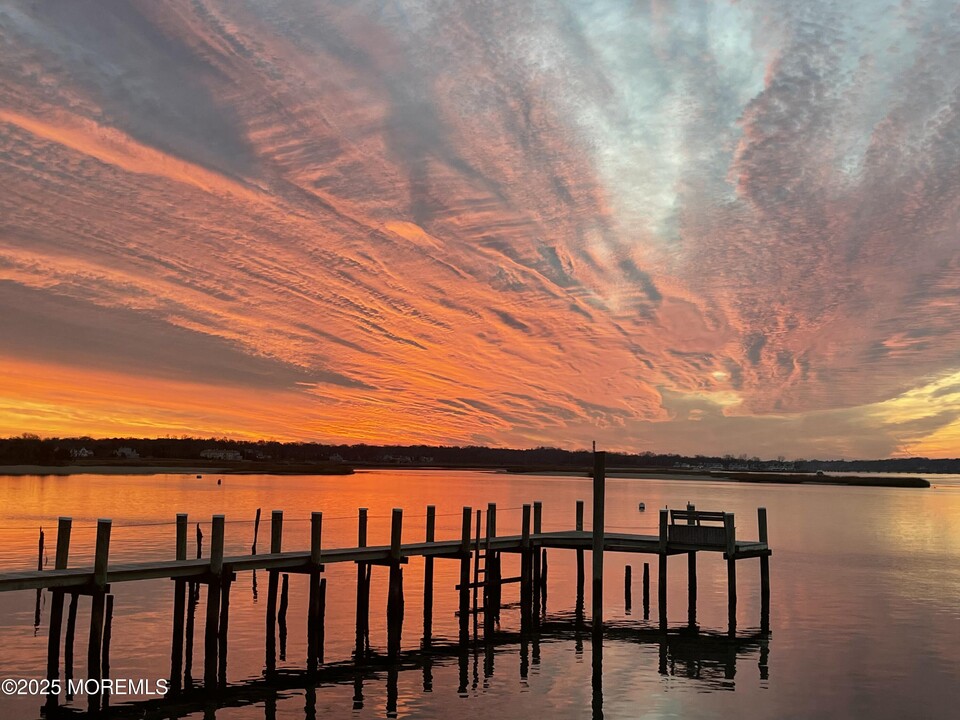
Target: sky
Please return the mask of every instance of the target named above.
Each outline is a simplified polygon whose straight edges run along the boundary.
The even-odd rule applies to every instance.
[[[773,0],[754,2],[299,0],[51,0],[0,3],[0,435],[193,436],[344,442],[550,446],[617,450],[821,458],[960,455],[960,7],[953,2]]]

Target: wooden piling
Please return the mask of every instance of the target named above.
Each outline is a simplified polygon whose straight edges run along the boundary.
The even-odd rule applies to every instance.
[[[73,665],[75,640],[76,622],[78,606],[78,593],[74,592],[71,596],[66,627],[66,634],[64,650],[64,685],[69,689],[69,681],[73,679]],[[72,694],[68,690],[66,694],[67,701],[72,699]]]
[[[581,608],[583,604],[585,566],[584,557],[584,550],[579,547],[576,551],[577,573],[577,595]],[[583,531],[584,527],[584,500],[576,500],[576,531]]]
[[[185,630],[184,666],[183,675],[183,685],[185,689],[191,688],[193,684],[193,655],[194,639],[195,621],[198,599],[194,591],[195,583],[190,583],[188,587],[187,602],[188,603]]]
[[[107,569],[112,521],[108,519],[99,519],[97,525],[92,596],[88,650],[87,679],[103,680],[102,655]],[[100,707],[99,681],[95,692],[88,694],[88,708],[91,713],[97,712]]]
[[[642,587],[642,600],[644,620],[649,619],[650,591],[650,584],[649,563],[645,562],[643,564]]]
[[[221,587],[220,610],[218,641],[218,682],[221,686],[225,686],[227,681],[226,677],[228,642],[229,611],[230,601],[230,593],[233,577],[232,573],[223,573]]]
[[[761,601],[762,605],[768,605],[770,596],[769,556],[765,554],[760,556],[761,597]],[[759,543],[768,544],[767,512],[765,507],[758,507],[758,527]]]
[[[178,579],[174,581],[174,597],[173,622],[171,648],[171,662],[170,685],[171,691],[175,694],[181,690],[183,680],[184,628],[186,605],[185,599],[186,581]],[[179,512],[176,517],[176,542],[175,559],[179,561],[186,560],[187,548],[188,515]]]
[[[207,599],[204,646],[204,687],[208,689],[216,687],[217,681],[219,641],[219,622],[221,599],[221,580],[224,551],[224,515],[218,514],[212,517],[209,573],[210,577],[207,583]]]
[[[257,545],[259,529],[261,517],[261,508],[258,507],[256,511],[255,520],[254,534],[251,552],[252,556],[257,554]]]
[[[356,654],[359,658],[365,651],[366,642],[369,632],[369,598],[368,567],[365,563],[357,562],[357,569],[356,629]],[[358,508],[358,548],[366,547],[367,541],[368,508]]]
[[[540,599],[541,605],[540,609],[545,616],[546,611],[548,579],[548,568],[547,551],[544,547],[541,551],[541,568],[540,591]]]
[[[312,673],[316,672],[319,660],[320,650],[320,587],[322,528],[322,512],[313,512],[311,516],[311,542],[308,602],[307,636],[308,662],[308,672]]]
[[[736,630],[737,591],[736,582],[736,545],[734,515],[730,513],[724,513],[724,525],[726,537],[727,576],[728,586],[728,611],[729,631],[732,635]]]
[[[279,600],[277,619],[279,642],[279,657],[280,661],[286,661],[287,629],[288,595],[289,591],[289,577],[288,573],[283,573],[281,577]]]
[[[326,578],[321,578],[319,588],[319,603],[317,637],[316,646],[317,660],[318,664],[322,664],[324,660],[325,628],[326,589],[327,583]]]
[[[105,598],[105,612],[104,625],[101,655],[102,653],[102,674],[104,678],[110,678],[110,648],[112,637],[112,626],[114,599],[114,594],[107,594]],[[105,709],[109,703],[109,690],[103,694],[102,705]]]
[[[667,626],[667,563],[668,525],[668,509],[661,509],[659,515],[658,594],[658,609],[660,629],[665,631]]]
[[[268,674],[276,672],[276,632],[277,610],[277,596],[279,581],[279,572],[275,570],[270,570],[268,576],[268,592],[266,612],[266,669]],[[271,554],[276,554],[282,552],[282,536],[283,512],[275,509],[271,514]]]
[[[465,645],[469,638],[469,596],[471,551],[470,550],[472,515],[472,507],[464,506],[462,510],[462,521],[460,555],[460,585],[459,608],[459,640],[461,645]]]
[[[423,614],[423,644],[428,647],[431,643],[432,635],[433,591],[434,557],[425,557],[424,562],[424,591]],[[428,504],[426,514],[426,531],[425,540],[432,543],[435,539],[436,506]]]
[[[199,522],[196,525],[196,543],[197,547],[196,552],[196,559],[201,559],[202,555],[202,546],[203,534]],[[199,603],[200,583],[195,582],[190,584],[191,594],[195,601]]]
[[[35,596],[34,631],[35,636],[38,632],[41,621],[41,609],[42,589],[37,588]],[[38,562],[37,571],[40,572],[43,570],[44,560],[44,547],[45,535],[42,524],[39,529],[38,552]]]
[[[539,610],[541,602],[541,590],[542,584],[541,580],[542,566],[538,543],[533,542],[531,547],[532,561],[532,604],[536,611],[533,616],[535,620],[539,620]],[[532,531],[534,535],[539,535],[542,531],[542,501],[535,501],[533,504],[533,510]]]
[[[630,565],[625,566],[624,582],[625,604],[625,614],[631,614],[632,604],[632,569]]]
[[[399,654],[402,631],[403,613],[403,598],[401,558],[402,508],[394,508],[392,512],[391,529],[390,560],[387,613],[388,639],[388,656],[395,659]]]
[[[688,553],[688,625],[693,628],[696,624],[696,614],[698,587],[697,572],[697,552],[693,551]],[[687,510],[690,514],[687,521],[688,525],[696,525],[695,513],[696,509],[694,504],[688,503]]]
[[[521,631],[526,633],[532,620],[533,592],[534,578],[532,566],[531,540],[530,538],[531,508],[530,504],[524,504],[522,508],[521,559],[520,601],[521,605]]]
[[[51,594],[50,624],[48,640],[47,678],[50,682],[50,688],[59,679],[60,649],[63,616],[64,594],[62,590],[54,589]],[[58,524],[55,569],[66,569],[69,555],[69,549],[72,521],[71,517],[59,517]],[[59,700],[59,694],[50,692],[47,697],[47,708],[57,707]]]
[[[593,493],[592,561],[593,567],[592,623],[595,630],[602,626],[603,612],[603,570],[605,487],[605,452],[599,451],[594,454]]]
[[[496,503],[488,503],[487,511],[484,580],[484,629],[485,639],[490,639],[493,635],[495,622],[499,617],[499,605],[498,596],[500,588],[497,570],[497,553],[491,549],[491,542],[496,536]]]

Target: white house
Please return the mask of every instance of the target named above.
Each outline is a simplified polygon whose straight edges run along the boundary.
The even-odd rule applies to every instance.
[[[115,455],[120,458],[129,459],[136,459],[140,457],[137,451],[131,448],[127,447],[122,447],[116,450]]]

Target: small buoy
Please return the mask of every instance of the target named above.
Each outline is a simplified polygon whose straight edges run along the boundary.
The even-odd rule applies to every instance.
[[[222,484],[222,478],[220,478],[217,480],[217,484],[220,485]]]
[[[199,474],[197,475],[196,476],[197,479],[201,479],[202,477],[203,476]]]
[[[639,511],[643,512],[644,510],[645,512],[645,503],[641,502],[639,504]]]

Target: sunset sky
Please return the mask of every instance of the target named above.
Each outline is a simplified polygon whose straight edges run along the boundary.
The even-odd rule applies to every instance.
[[[592,439],[605,449],[824,457],[960,456],[960,7],[954,2],[645,2],[226,0],[169,1],[48,0],[0,4],[0,435],[194,435],[352,442],[588,447]]]

